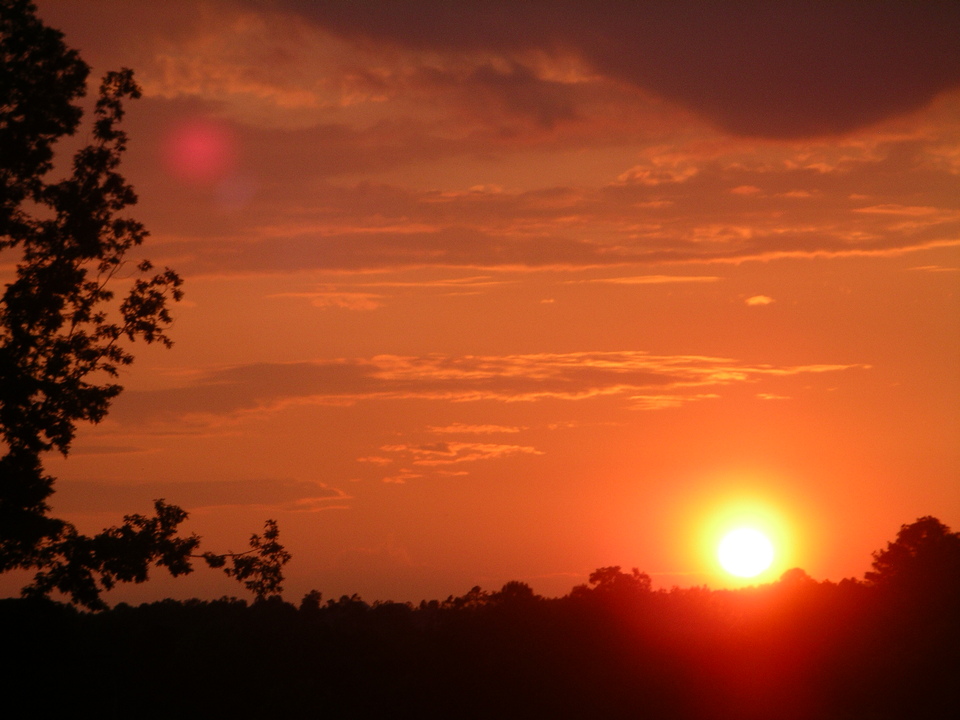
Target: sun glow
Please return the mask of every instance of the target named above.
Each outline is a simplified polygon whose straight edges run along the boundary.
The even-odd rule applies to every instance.
[[[762,483],[769,484],[775,480],[765,476],[746,476],[742,472],[733,477],[721,477],[716,481],[717,491],[705,492],[695,500],[696,504],[682,508],[687,516],[690,560],[699,567],[707,584],[716,587],[738,588],[750,584],[773,582],[790,567],[809,565],[811,541],[809,533],[800,531],[808,526],[810,513],[802,499],[772,492],[765,488],[757,488]]]
[[[775,553],[771,541],[761,532],[753,528],[743,527],[731,531],[725,535],[719,545],[717,553],[720,564],[729,573],[738,577],[749,578],[755,577],[769,568],[773,561]]]

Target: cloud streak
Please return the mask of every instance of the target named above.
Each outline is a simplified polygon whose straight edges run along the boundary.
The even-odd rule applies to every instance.
[[[620,277],[598,278],[572,282],[578,282],[621,285],[649,285],[695,283],[709,283],[719,281],[723,278],[716,276],[694,276],[672,275],[641,275]]]
[[[946,189],[955,185],[955,169],[929,156],[926,146],[913,141],[892,141],[840,148],[775,149],[764,152],[672,153],[654,147],[640,167],[601,187],[551,187],[528,190],[477,189],[462,193],[367,183],[341,187],[318,181],[307,196],[286,198],[283,203],[256,209],[258,219],[228,234],[203,234],[203,220],[186,235],[158,233],[153,252],[190,274],[289,273],[312,269],[346,271],[433,267],[496,270],[581,269],[665,264],[732,263],[789,258],[892,256],[960,244],[960,206]],[[370,309],[380,303],[379,294],[404,290],[398,284],[320,288],[308,299],[320,305]],[[637,274],[599,282],[643,283],[710,282],[711,274],[633,272]],[[435,290],[471,292],[484,290],[504,280],[483,276],[435,282]],[[902,203],[907,192],[923,193],[924,203]],[[758,192],[730,193],[742,187],[757,188]],[[650,173],[666,179],[651,186]],[[291,160],[294,173],[304,161]]]
[[[362,402],[426,400],[463,403],[476,402],[521,403],[552,401],[574,402],[619,397],[626,406],[642,409],[672,407],[713,396],[724,387],[744,383],[755,384],[784,377],[830,373],[869,367],[857,364],[833,364],[786,366],[740,363],[729,358],[689,355],[657,355],[640,351],[470,356],[431,355],[417,356],[382,355],[366,359],[320,361],[309,363],[262,363],[211,370],[199,375],[190,386],[154,391],[133,391],[120,396],[113,416],[123,423],[137,424],[150,421],[174,421],[280,410],[293,404],[348,405]],[[491,431],[467,427],[472,432]]]
[[[381,451],[397,455],[407,460],[416,466],[432,467],[454,465],[501,458],[521,454],[543,455],[542,452],[533,447],[507,444],[450,442],[443,442],[415,445],[401,444],[382,446]]]
[[[125,483],[86,481],[67,481],[59,483],[55,500],[58,511],[83,513],[118,512],[150,514],[155,499],[164,499],[189,511],[218,507],[243,507],[286,512],[312,512],[340,507],[351,498],[344,493],[321,482],[267,479],[249,479],[245,480],[136,483]]]

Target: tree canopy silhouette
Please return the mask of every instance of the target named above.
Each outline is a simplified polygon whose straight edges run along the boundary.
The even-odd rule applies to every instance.
[[[87,538],[68,522],[49,516],[54,479],[43,471],[43,454],[53,451],[68,454],[79,422],[100,422],[123,387],[116,382],[120,369],[134,361],[128,345],[137,340],[169,346],[170,304],[182,299],[181,277],[170,268],[157,272],[148,260],[130,258],[148,235],[143,225],[123,214],[138,198],[118,169],[128,138],[119,128],[126,100],[141,97],[130,69],[105,74],[92,115],[91,142],[77,150],[66,178],[53,178],[56,143],[79,129],[89,67],[63,40],[63,34],[42,24],[29,0],[0,0],[0,254],[16,270],[0,301],[0,570],[39,569],[29,593],[42,594],[57,589],[87,607],[101,607],[100,591],[120,582],[143,582],[150,564],[164,566],[175,576],[189,571],[199,537],[177,537],[177,528],[188,515],[180,508],[156,500],[154,517],[127,515],[123,525]],[[263,541],[256,535],[247,554],[203,554],[209,565],[222,566],[233,560],[227,571],[260,596],[280,590],[282,566],[289,558],[277,540],[276,522],[269,521]],[[115,286],[125,286],[118,298]]]
[[[928,593],[960,599],[960,532],[951,532],[950,528],[933,516],[925,516],[910,524],[902,525],[895,540],[887,543],[887,547],[873,554],[872,570],[865,573],[865,579],[876,586],[915,593]]]
[[[815,580],[798,567],[786,572],[778,582],[735,589],[651,588],[646,573],[601,566],[565,597],[541,598],[524,582],[512,581],[492,593],[476,585],[461,596],[412,604],[376,600],[369,603],[356,594],[327,600],[316,590],[306,593],[298,609],[276,597],[251,604],[235,599],[162,601],[131,607],[122,603],[104,613],[79,613],[51,601],[0,600],[0,624],[6,656],[17,658],[3,679],[25,697],[43,697],[48,712],[108,718],[161,718],[176,717],[523,718],[577,718],[687,720],[807,720],[814,718],[892,720],[957,717],[960,706],[960,614],[957,606],[925,602],[935,587],[907,585],[905,595],[873,582]],[[953,536],[945,525],[923,518],[903,528],[893,544],[920,539]],[[935,568],[938,576],[952,571],[950,563]],[[265,532],[259,548],[270,544]]]

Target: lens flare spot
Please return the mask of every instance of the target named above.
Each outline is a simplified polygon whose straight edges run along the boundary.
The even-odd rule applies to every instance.
[[[237,144],[234,136],[227,128],[208,121],[192,121],[175,128],[169,133],[164,144],[163,153],[164,162],[169,172],[180,180],[197,185],[209,185],[217,183],[234,171],[237,157]]]

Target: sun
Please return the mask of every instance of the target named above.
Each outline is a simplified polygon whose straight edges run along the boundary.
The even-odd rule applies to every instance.
[[[757,529],[746,527],[741,527],[728,532],[720,542],[717,551],[718,558],[721,565],[727,572],[735,576],[745,578],[755,577],[770,567],[774,558],[774,548],[769,538]]]

